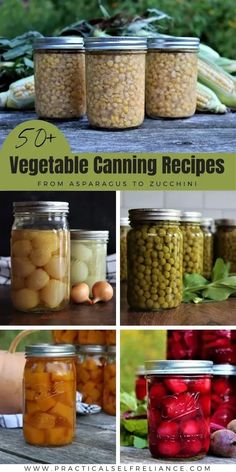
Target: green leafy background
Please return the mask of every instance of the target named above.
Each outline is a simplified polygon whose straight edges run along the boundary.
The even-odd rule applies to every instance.
[[[52,332],[47,330],[38,330],[37,332],[29,334],[29,335],[20,342],[17,348],[17,351],[24,351],[24,347],[29,344],[39,342],[52,342]],[[0,330],[0,350],[8,350],[9,347],[11,343],[20,331],[18,330]]]

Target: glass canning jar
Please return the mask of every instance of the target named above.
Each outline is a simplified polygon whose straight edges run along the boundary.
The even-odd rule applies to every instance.
[[[39,117],[46,118],[64,119],[81,118],[86,112],[85,66],[85,56],[83,39],[78,37],[47,37],[37,39],[34,44],[35,83],[36,108],[36,112]]]
[[[82,395],[83,402],[90,404],[96,404],[102,407],[103,403],[103,396],[104,374],[105,352],[104,346],[96,345],[83,345],[81,346],[77,346],[77,351],[78,355],[77,360],[77,389]]]
[[[116,416],[116,346],[108,346],[106,360],[104,368],[104,379],[103,402],[103,410],[108,414]]]
[[[88,38],[85,40],[86,60],[86,82],[87,104],[87,114],[90,125],[95,128],[116,129],[134,128],[140,126],[144,120],[145,96],[145,69],[146,39],[137,37],[101,37],[99,38]]]
[[[203,276],[208,279],[210,278],[212,271],[213,267],[214,253],[214,239],[213,224],[214,220],[211,218],[202,218],[201,223],[201,229],[203,233],[203,240],[204,238],[203,245]]]
[[[106,333],[106,345],[116,345],[116,331],[114,330],[107,330]]]
[[[136,373],[135,386],[135,392],[137,400],[139,400],[141,401],[145,399],[147,394],[147,389],[146,382],[145,371],[144,366],[139,366],[137,369]]]
[[[59,343],[84,344],[95,344],[106,345],[106,330],[53,330],[53,339],[55,343]]]
[[[33,201],[27,202],[16,202],[13,204],[14,210],[14,221],[11,236],[11,284],[12,288],[11,295],[13,304],[16,309],[27,312],[44,312],[61,310],[68,304],[70,292],[70,235],[67,220],[67,216],[69,209],[69,204],[65,202]]]
[[[129,219],[127,218],[121,218],[120,221],[120,280],[122,281],[126,281],[127,279],[127,234],[130,228],[129,223]]]
[[[182,233],[179,226],[180,216],[180,211],[176,210],[158,209],[133,209],[129,211],[131,228],[127,236],[127,260],[128,264],[127,290],[128,303],[131,308],[139,310],[155,310],[178,307],[182,300],[182,276],[183,242]]]
[[[148,390],[148,435],[149,447],[152,457],[166,459],[201,459],[207,454],[210,444],[210,430],[209,426],[211,403],[211,378],[212,362],[206,361],[192,361],[151,361],[145,362]]]
[[[215,245],[216,257],[220,257],[224,259],[225,262],[230,262],[230,272],[236,272],[236,219],[219,219],[215,221],[216,228],[215,239]]]
[[[53,342],[57,344],[65,343],[74,344],[78,344],[78,333],[80,333],[76,330],[53,330],[52,333]]]
[[[91,293],[92,286],[98,281],[102,281],[106,280],[106,265],[107,247],[109,232],[105,231],[75,230],[71,230],[71,285],[82,282],[85,282],[89,287]]]
[[[196,360],[201,358],[200,354],[201,344],[201,331],[197,330],[179,330],[167,330],[167,359],[172,360]]]
[[[152,118],[164,117],[162,118],[182,118],[191,116],[196,112],[197,94],[197,74],[199,38],[177,37],[170,37],[166,38],[150,38],[148,41],[148,48],[146,68],[146,114]]]
[[[202,359],[207,359],[212,361],[216,364],[224,364],[228,363],[231,364],[236,365],[236,330],[225,330],[203,330],[201,340],[201,345]]]
[[[211,422],[217,425],[221,426],[226,427],[228,423],[236,418],[236,367],[228,364],[221,364],[219,365],[214,365],[213,368],[212,391],[211,394]]]
[[[203,233],[200,226],[201,218],[201,213],[197,212],[187,211],[181,213],[181,228],[183,235],[183,273],[198,273],[203,274]]]
[[[72,442],[75,434],[76,408],[76,381],[75,350],[74,346],[68,344],[64,345],[36,344],[26,346],[26,361],[24,373],[24,400],[23,429],[24,437],[27,443],[37,446],[63,446]]]

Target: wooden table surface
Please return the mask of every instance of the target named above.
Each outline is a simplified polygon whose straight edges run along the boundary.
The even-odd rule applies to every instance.
[[[157,464],[157,465],[164,464],[171,464],[171,461],[158,460],[152,457],[148,449],[137,449],[130,447],[121,447],[120,462],[123,463],[130,463]],[[206,457],[200,460],[196,461],[184,461],[184,463],[197,465],[210,464],[225,464],[223,465],[232,464],[236,464],[236,458],[225,458],[208,455]],[[179,465],[183,464],[182,460]],[[173,463],[178,463],[177,461]]]
[[[126,283],[121,283],[121,325],[141,325],[164,326],[178,326],[217,325],[226,325],[231,326],[236,324],[236,297],[223,302],[213,302],[198,304],[189,303],[187,304],[182,304],[176,309],[161,310],[157,312],[136,312],[129,309],[126,298]]]
[[[37,447],[26,444],[23,437],[22,429],[6,429],[0,428],[0,464],[33,464],[35,463],[50,464],[110,464],[116,462],[116,428],[115,417],[110,416],[103,413],[84,416],[77,417],[77,429],[75,441],[69,446],[51,448],[45,447]]]
[[[7,325],[21,326],[30,325],[54,325],[64,326],[68,325],[89,326],[101,325],[106,326],[116,325],[116,307],[115,286],[114,289],[114,294],[113,298],[110,302],[104,303],[100,302],[94,305],[80,304],[82,305],[71,304],[66,309],[57,312],[39,313],[30,313],[32,314],[17,311],[12,306],[10,298],[10,286],[0,286],[0,326]]]
[[[236,148],[236,113],[228,113],[224,115],[204,114],[197,114],[188,119],[160,119],[154,120],[146,118],[142,126],[134,130],[108,131],[94,130],[90,128],[86,117],[80,120],[66,121],[62,122],[58,121],[51,121],[55,124],[63,131],[71,146],[72,152],[164,152],[233,152]],[[34,112],[24,111],[0,111],[0,147],[11,130],[20,123],[27,120],[38,118]]]

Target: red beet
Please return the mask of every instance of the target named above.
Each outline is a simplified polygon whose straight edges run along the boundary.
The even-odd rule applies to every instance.
[[[157,429],[157,434],[160,436],[175,436],[177,433],[179,429],[179,425],[175,422],[171,421],[172,422],[165,421],[161,422]]]
[[[165,381],[164,382],[168,390],[170,390],[171,393],[178,393],[185,392],[187,389],[187,385],[185,381],[181,379],[175,379],[171,378],[173,379],[165,379]]]
[[[159,453],[161,456],[174,458],[175,457],[177,456],[181,449],[181,446],[179,441],[173,440],[175,441],[169,440],[162,440],[158,441],[158,447]]]
[[[181,433],[185,435],[195,435],[199,434],[200,430],[200,425],[198,421],[194,420],[188,420],[181,424]]]

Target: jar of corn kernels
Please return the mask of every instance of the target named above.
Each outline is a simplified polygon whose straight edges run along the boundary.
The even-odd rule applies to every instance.
[[[165,118],[180,118],[189,117],[195,114],[197,97],[197,73],[198,59],[197,54],[199,46],[199,38],[177,37],[159,37],[148,39],[148,49],[146,71],[146,112],[149,117],[154,118],[162,117]]]
[[[15,308],[21,311],[30,312],[39,312],[56,311],[62,309],[68,304],[70,292],[70,235],[67,220],[67,214],[69,210],[69,206],[67,202],[28,201],[30,202],[14,202],[14,220],[11,237],[11,292],[12,302]]]
[[[104,346],[98,345],[83,345],[77,347],[77,351],[78,355],[77,360],[77,390],[82,394],[83,402],[90,404],[96,404],[102,407],[103,401],[104,370],[105,356],[105,350]]]
[[[86,82],[87,104],[87,114],[90,125],[95,128],[116,129],[134,128],[140,126],[144,119],[145,81],[145,69],[146,39],[135,37],[101,37],[99,38],[88,38],[85,40],[86,60]]]
[[[44,118],[65,119],[80,118],[85,114],[86,110],[85,70],[85,59],[83,38],[77,37],[46,37],[37,39],[34,44],[35,82],[36,108],[36,112],[38,116]]]
[[[111,415],[116,415],[116,346],[108,346],[107,351],[107,355],[105,364],[104,369],[104,380],[103,401],[103,411]]]
[[[207,217],[201,219],[201,229],[203,233],[203,241],[204,239],[203,246],[203,276],[208,279],[210,278],[212,271],[213,267],[214,255],[214,242],[213,221],[215,221],[211,218],[205,218]]]
[[[130,228],[129,223],[129,219],[128,217],[126,218],[121,218],[120,221],[120,280],[122,281],[126,281],[127,279],[127,234]]]
[[[23,428],[24,437],[27,443],[37,446],[61,446],[69,444],[73,441],[75,433],[76,409],[76,378],[75,355],[75,349],[73,345],[66,344],[66,345],[35,344],[26,347],[26,362],[24,372],[24,379],[23,383],[24,397]]]

